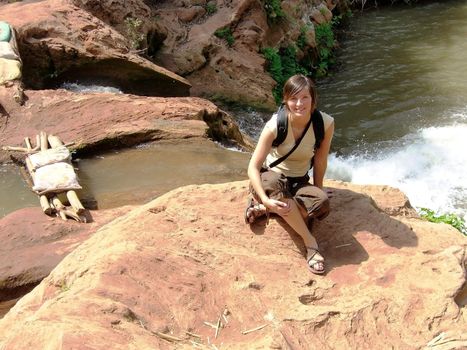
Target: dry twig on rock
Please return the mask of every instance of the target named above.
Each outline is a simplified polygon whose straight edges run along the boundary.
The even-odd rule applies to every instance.
[[[350,243],[346,244],[344,244],[336,246],[335,247],[335,248],[339,248],[353,245]]]
[[[265,325],[262,325],[252,329],[244,331],[242,331],[242,334],[248,334],[252,332],[260,330],[266,327],[267,325],[268,324],[263,324]]]
[[[165,340],[173,342],[175,341],[180,342],[178,341],[183,341],[183,339],[164,333],[158,332],[152,332],[152,333],[161,338]]]
[[[197,338],[201,338],[201,336],[197,334],[187,331],[186,330],[186,334],[193,337]]]
[[[6,151],[21,152],[27,153],[30,154],[37,153],[38,151],[39,150],[29,149],[24,147],[8,146],[4,146],[3,145],[2,150]]]
[[[209,322],[206,321],[202,322],[206,325],[215,329],[217,328],[217,326]]]
[[[220,329],[222,324],[221,323],[221,316],[219,316],[218,321],[216,325],[215,338],[217,339],[219,332]]]

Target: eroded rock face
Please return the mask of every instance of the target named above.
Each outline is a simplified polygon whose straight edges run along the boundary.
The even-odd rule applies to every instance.
[[[144,142],[160,140],[181,140],[189,138],[204,138],[209,136],[219,141],[228,141],[240,147],[247,147],[247,143],[230,116],[208,101],[197,97],[171,98],[149,97],[107,93],[82,94],[61,90],[47,90],[35,91],[26,91],[27,101],[24,106],[14,104],[8,114],[0,119],[0,145],[20,146],[26,136],[33,138],[42,130],[60,137],[64,143],[75,142],[71,147],[82,154],[89,152],[101,152],[107,149],[132,146]],[[0,161],[7,161],[10,155],[4,151],[0,151]]]
[[[58,85],[65,81],[74,81],[99,83],[117,86],[127,92],[155,96],[188,96],[190,85],[187,80],[139,56],[134,52],[131,38],[122,34],[90,13],[74,5],[72,1],[62,0],[46,0],[48,1],[20,2],[0,6],[0,18],[9,23],[16,29],[19,50],[23,63],[23,80],[27,87],[37,88]],[[74,1],[85,7],[91,7],[90,1]],[[140,14],[135,4],[133,12]]]
[[[276,106],[271,92],[276,83],[265,69],[266,62],[261,52],[266,47],[278,48],[298,45],[297,60],[307,56],[314,57],[315,46],[314,25],[328,21],[333,17],[330,9],[335,8],[335,2],[316,1],[311,4],[298,0],[282,2],[284,18],[272,24],[263,3],[255,0],[173,1],[152,2],[140,0],[107,0],[103,1],[87,0],[46,0],[14,3],[0,6],[0,17],[13,25],[18,30],[19,50],[23,60],[23,75],[26,86],[35,89],[58,86],[65,81],[89,82],[117,86],[129,93],[156,96],[187,96],[192,85],[191,94],[212,99],[238,103],[272,111]],[[217,35],[217,30],[228,30],[229,34]]]
[[[314,276],[306,269],[303,244],[287,225],[273,217],[267,227],[259,223],[251,228],[243,224],[243,212],[246,200],[247,181],[218,185],[188,186],[171,192],[103,227],[64,259],[40,285],[22,299],[0,322],[0,345],[3,349],[58,348],[126,349],[130,348],[149,349],[193,348],[192,342],[238,349],[274,348],[321,349],[418,349],[430,344],[435,349],[459,349],[467,346],[466,292],[465,288],[466,240],[456,230],[445,225],[428,223],[394,208],[410,209],[401,195],[384,202],[391,194],[372,199],[371,195],[383,190],[376,187],[368,188],[335,182],[325,183],[335,192],[331,201],[332,213],[322,222],[316,223],[314,230],[327,263],[327,275]],[[161,332],[179,338],[173,344],[161,338]],[[225,325],[218,332],[204,322]],[[245,335],[241,332],[266,325]],[[387,207],[399,215],[386,214]]]
[[[335,7],[335,3],[316,1],[311,3],[297,0],[281,2],[284,18],[273,24],[268,17],[264,2],[252,0],[217,0],[204,5],[205,9],[212,9],[201,16],[199,15],[187,17],[187,13],[200,6],[189,1],[165,2],[153,6],[162,26],[166,27],[167,36],[159,50],[154,55],[156,62],[169,69],[187,78],[193,86],[191,90],[193,94],[205,97],[237,102],[268,110],[275,110],[275,103],[271,93],[276,83],[266,71],[266,62],[261,52],[266,47],[283,48],[292,45],[297,46],[300,36],[304,35],[302,46],[298,49],[297,58],[308,56],[314,57],[312,52],[316,46],[314,34],[314,25],[330,21],[332,17],[331,9]],[[215,31],[229,29],[233,41],[230,45],[225,38],[219,38]],[[323,14],[319,21],[315,21],[314,13]]]

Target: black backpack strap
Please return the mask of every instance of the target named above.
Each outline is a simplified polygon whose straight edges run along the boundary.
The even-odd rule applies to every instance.
[[[295,150],[300,144],[302,140],[306,134],[309,128],[312,123],[312,118],[310,118],[302,134],[296,142],[293,148],[286,154],[280,158],[271,163],[271,164],[267,167],[272,168],[276,166],[282,162],[287,158],[288,158],[290,154],[292,154]]]
[[[311,120],[312,118],[313,127],[315,138],[315,143],[314,150],[316,151],[320,146],[325,134],[324,122],[323,117],[321,113],[318,109],[315,109],[312,115]]]
[[[315,153],[316,151],[320,146],[325,134],[324,121],[321,112],[318,110],[316,108],[312,115],[312,120],[315,137],[315,142],[314,149]],[[310,162],[310,169],[313,167],[314,163],[314,156],[313,156]]]
[[[273,147],[277,147],[285,141],[287,135],[288,127],[288,121],[287,112],[284,104],[281,104],[277,112],[277,135],[272,144]],[[314,149],[317,150],[320,146],[325,134],[324,121],[321,112],[317,109],[315,109],[312,115],[312,121],[315,138],[315,144]]]
[[[283,105],[282,103],[277,112],[277,135],[272,144],[273,147],[277,147],[281,144],[283,143],[286,138],[288,129],[288,120],[287,113],[284,103]]]

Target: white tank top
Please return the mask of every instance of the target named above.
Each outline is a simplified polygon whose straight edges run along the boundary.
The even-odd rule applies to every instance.
[[[288,158],[270,170],[282,173],[286,176],[295,177],[304,176],[310,168],[311,159],[314,155],[315,135],[311,124],[300,144]],[[292,149],[295,144],[290,119],[288,121],[288,132],[286,138],[283,143],[276,148],[272,148],[266,159],[265,164],[267,166],[284,155]],[[277,114],[273,114],[270,120],[265,124],[265,128],[268,128],[277,138]],[[331,116],[321,111],[325,130],[327,130],[334,120]]]

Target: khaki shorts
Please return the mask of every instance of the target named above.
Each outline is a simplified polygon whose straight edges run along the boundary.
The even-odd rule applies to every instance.
[[[328,196],[323,190],[309,183],[309,179],[308,175],[299,178],[287,177],[285,175],[269,170],[268,170],[261,173],[262,186],[267,196],[272,199],[281,200],[288,198],[293,198],[300,206],[306,210],[309,219],[316,218],[320,220],[324,219],[329,214],[330,208]],[[261,204],[261,201],[250,184],[250,192],[257,201]]]

